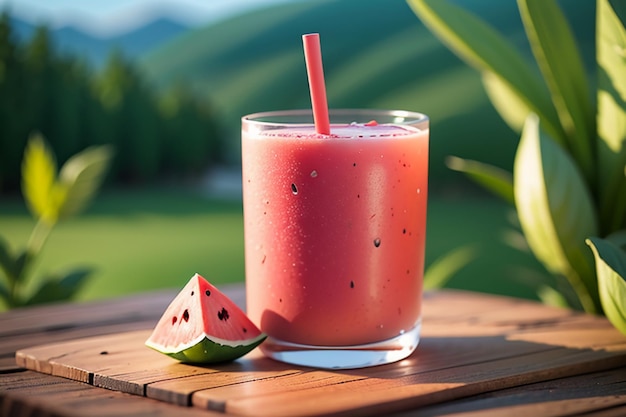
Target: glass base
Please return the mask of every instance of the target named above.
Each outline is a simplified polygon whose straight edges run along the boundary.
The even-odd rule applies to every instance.
[[[297,365],[329,369],[351,369],[375,366],[395,362],[407,358],[416,348],[420,340],[421,319],[413,328],[391,339],[374,343],[351,346],[315,346],[298,344],[286,342],[269,337],[259,346],[265,355],[275,360]]]

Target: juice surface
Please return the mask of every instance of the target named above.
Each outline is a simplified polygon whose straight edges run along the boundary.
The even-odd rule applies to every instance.
[[[243,131],[242,148],[247,314],[268,335],[288,342],[316,345],[345,346],[386,340],[414,327],[419,320],[423,271],[427,197],[428,132],[403,126],[331,126],[331,136],[321,136],[305,129],[276,130],[259,133]]]

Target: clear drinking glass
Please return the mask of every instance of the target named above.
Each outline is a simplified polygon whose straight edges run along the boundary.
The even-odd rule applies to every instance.
[[[398,361],[411,354],[419,343],[426,220],[428,169],[429,118],[422,114],[400,110],[330,110],[331,135],[320,135],[315,132],[311,110],[297,110],[259,113],[242,117],[242,162],[247,314],[269,336],[260,348],[269,357],[293,364],[336,369],[365,367]]]

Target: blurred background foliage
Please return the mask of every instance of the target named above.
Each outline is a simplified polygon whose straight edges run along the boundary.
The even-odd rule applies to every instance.
[[[391,108],[422,111],[432,118],[432,180],[435,187],[458,184],[459,176],[446,169],[443,162],[448,153],[510,167],[518,137],[502,122],[490,104],[475,73],[450,52],[418,21],[404,0],[325,0],[288,3],[246,13],[203,27],[188,30],[146,53],[132,56],[113,50],[100,67],[94,68],[79,56],[57,52],[46,27],[39,27],[26,43],[17,41],[6,12],[0,23],[0,49],[2,68],[0,79],[0,159],[0,192],[17,189],[19,161],[28,135],[38,129],[48,140],[61,161],[89,144],[115,144],[117,154],[111,180],[145,182],[173,175],[198,174],[214,163],[239,164],[239,120],[242,115],[257,111],[310,107],[308,88],[302,53],[301,34],[314,31],[321,33],[329,103],[330,107]],[[501,1],[465,0],[463,6],[483,17],[531,58],[514,0]],[[585,57],[589,60],[593,58],[594,1],[562,2]],[[358,8],[359,16],[346,24],[344,18]]]
[[[531,256],[503,244],[501,233],[510,223],[508,206],[487,196],[462,175],[445,167],[446,157],[453,155],[511,169],[518,138],[499,117],[486,96],[478,74],[461,62],[425,28],[404,0],[302,0],[255,10],[203,26],[189,29],[142,53],[112,50],[96,64],[83,56],[58,49],[48,28],[39,26],[30,37],[19,36],[7,12],[0,18],[0,233],[16,246],[24,239],[31,224],[19,195],[20,163],[29,134],[39,130],[46,138],[60,162],[90,145],[113,144],[116,152],[105,189],[85,215],[57,227],[37,268],[57,268],[68,262],[84,262],[98,265],[96,277],[80,295],[83,300],[161,287],[178,287],[196,271],[216,281],[243,281],[243,237],[240,200],[222,200],[206,190],[207,178],[225,167],[230,174],[239,172],[239,117],[250,112],[310,106],[301,40],[302,33],[320,32],[330,107],[391,108],[421,111],[431,116],[431,147],[427,262],[431,263],[454,248],[477,243],[480,252],[491,257],[480,257],[455,275],[448,286],[535,298],[541,270]],[[455,0],[490,23],[530,59],[531,55],[515,1]],[[593,72],[595,1],[560,2],[572,26],[589,72]]]
[[[15,193],[19,188],[20,163],[27,139],[32,132],[39,131],[47,138],[59,159],[63,161],[89,145],[114,144],[117,154],[109,180],[115,183],[151,182],[172,175],[183,176],[199,174],[212,162],[220,158],[224,146],[209,101],[200,99],[183,88],[172,87],[162,94],[157,92],[134,65],[119,52],[113,51],[102,69],[94,72],[78,57],[57,53],[46,27],[39,27],[28,42],[20,43],[15,39],[8,14],[4,13],[0,20],[0,194]],[[179,146],[183,137],[185,145]]]

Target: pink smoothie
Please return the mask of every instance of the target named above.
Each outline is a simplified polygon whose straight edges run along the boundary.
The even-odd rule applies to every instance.
[[[288,342],[317,345],[342,346],[382,341],[412,329],[420,319],[427,199],[428,131],[396,126],[333,126],[329,137],[316,135],[312,129],[275,130],[261,133],[243,131],[242,148],[247,310],[251,319],[268,335]]]

